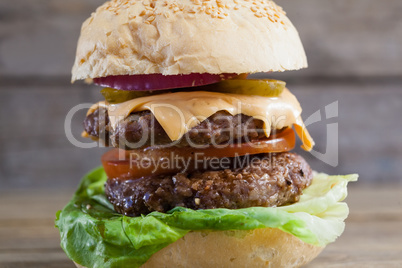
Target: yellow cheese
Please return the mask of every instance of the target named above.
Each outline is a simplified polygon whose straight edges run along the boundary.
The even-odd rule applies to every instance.
[[[314,145],[314,142],[306,129],[300,115],[302,110],[299,103],[296,98],[286,87],[279,97],[272,97],[252,96],[201,91],[191,92],[181,92],[150,96],[133,99],[119,104],[109,104],[106,102],[100,102],[91,107],[87,114],[90,114],[100,106],[107,108],[112,129],[115,129],[119,122],[127,117],[130,113],[149,110],[153,113],[156,119],[165,131],[172,141],[178,140],[191,129],[207,118],[219,111],[226,111],[232,115],[243,114],[262,120],[264,123],[264,131],[268,138],[272,129],[280,129],[284,127],[292,127],[294,124],[297,133],[301,139],[305,150],[311,150]]]

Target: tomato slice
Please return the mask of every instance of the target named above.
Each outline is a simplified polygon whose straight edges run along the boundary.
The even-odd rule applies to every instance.
[[[215,166],[220,164],[216,162],[226,157],[225,163],[229,164],[232,158],[240,156],[268,153],[282,152],[289,151],[295,147],[295,135],[293,129],[289,128],[281,132],[266,139],[257,141],[238,144],[227,145],[220,147],[215,147],[211,146],[206,148],[198,149],[190,147],[148,148],[144,149],[132,150],[113,149],[102,156],[102,163],[108,178],[133,179],[154,175],[169,174],[202,169],[209,169],[213,160]]]

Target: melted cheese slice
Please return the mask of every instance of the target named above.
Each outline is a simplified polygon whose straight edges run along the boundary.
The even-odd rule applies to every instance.
[[[244,95],[200,91],[192,92],[181,92],[156,95],[133,99],[119,104],[109,104],[106,102],[100,102],[94,105],[89,109],[88,114],[90,114],[99,107],[105,107],[108,111],[111,126],[114,130],[119,122],[127,117],[130,113],[149,110],[153,113],[155,117],[172,141],[178,140],[192,128],[212,115],[219,111],[226,111],[232,115],[243,114],[251,116],[264,122],[264,130],[267,137],[270,136],[271,129],[278,129],[295,126],[296,132],[302,141],[304,149],[310,151],[315,144],[305,127],[301,117],[301,108],[299,103],[294,95],[289,90],[285,88],[281,96],[275,97],[250,96]]]

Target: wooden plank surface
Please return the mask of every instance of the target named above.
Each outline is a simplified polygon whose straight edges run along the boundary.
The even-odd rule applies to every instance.
[[[377,185],[358,187],[351,185],[349,192],[348,202],[351,212],[347,222],[345,233],[334,243],[329,245],[317,259],[307,266],[308,268],[329,267],[339,268],[348,267],[402,267],[402,187],[396,187],[392,185],[381,186]],[[73,191],[30,191],[0,192],[0,243],[0,268],[35,267],[74,267],[60,248],[58,231],[54,227],[54,214],[66,204]]]

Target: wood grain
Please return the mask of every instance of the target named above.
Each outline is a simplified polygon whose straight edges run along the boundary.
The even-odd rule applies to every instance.
[[[300,1],[288,0],[275,0],[278,4],[282,5],[299,32],[309,60],[309,69],[293,72],[292,75],[301,77],[312,76],[342,77],[347,76],[400,76],[402,72],[402,50],[400,45],[402,38],[402,31],[399,30],[402,25],[402,0],[386,0],[382,1],[368,0],[304,0]]]
[[[402,187],[396,187],[392,185],[385,185],[375,187],[351,185],[347,201],[350,207],[350,215],[347,221],[345,233],[334,243],[329,245],[317,259],[307,266],[307,268],[326,267],[342,268],[347,267],[402,267]],[[72,195],[72,191],[45,191],[24,191],[0,192],[0,221],[0,268],[31,267],[75,267],[59,247],[59,235],[57,230],[54,226],[54,218],[55,212],[63,207]]]

